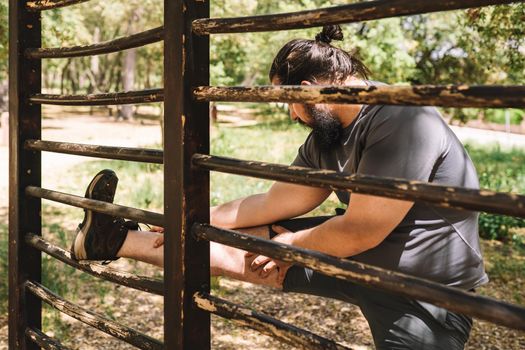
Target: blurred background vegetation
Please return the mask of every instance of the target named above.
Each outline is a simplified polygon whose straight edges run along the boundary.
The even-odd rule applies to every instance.
[[[372,78],[389,83],[426,84],[517,84],[525,79],[525,4],[509,5],[405,17],[345,25],[344,29],[346,38],[341,47],[348,49],[357,49],[373,73]],[[162,82],[162,43],[108,55],[58,60],[44,60],[43,86],[45,90],[64,94],[89,93],[160,87]],[[43,13],[43,47],[83,45],[112,39],[162,25],[163,0],[129,0],[125,1],[95,1]],[[237,35],[216,35],[211,37],[211,84],[216,85],[237,85],[268,84],[267,71],[277,48],[290,39],[298,37],[313,38],[318,28],[314,29]],[[227,17],[285,12],[352,3],[348,0],[307,0],[285,1],[261,0],[211,0],[211,17]],[[500,110],[452,109],[445,112],[454,119],[464,121],[474,119],[501,122],[505,119]],[[6,78],[7,55],[7,0],[0,0],[0,82]],[[523,121],[523,110],[513,110],[511,122],[517,125]],[[122,118],[133,118],[133,111],[125,106],[126,111],[120,111]],[[275,111],[268,110],[268,115]]]

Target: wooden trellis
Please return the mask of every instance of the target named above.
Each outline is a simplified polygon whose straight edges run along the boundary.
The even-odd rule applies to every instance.
[[[286,342],[306,348],[323,349],[346,349],[342,345],[209,294],[209,240],[259,253],[346,280],[427,302],[511,328],[525,330],[525,308],[469,293],[430,281],[249,236],[209,225],[209,170],[397,198],[422,201],[436,205],[525,217],[525,197],[520,195],[468,189],[395,179],[339,174],[335,172],[233,159],[209,155],[209,105],[210,101],[341,103],[448,106],[452,107],[525,107],[525,86],[457,86],[371,87],[209,87],[209,34],[295,29],[339,23],[346,23],[524,1],[497,0],[420,1],[396,0],[380,0],[294,13],[238,18],[209,19],[209,0],[164,0],[164,26],[94,45],[59,48],[41,48],[41,11],[76,4],[88,0],[46,0],[24,1],[10,0],[10,111],[9,348],[14,349],[66,349],[58,341],[41,332],[41,305],[42,301],[75,318],[142,349],[210,349],[210,312],[230,319]],[[41,238],[41,198],[165,227],[165,260],[164,281],[119,271],[96,264],[79,263],[72,259],[69,252]],[[164,214],[97,201],[41,188],[41,151],[111,159],[164,164]],[[85,145],[41,140],[41,104],[74,105],[82,106],[146,103],[165,101],[164,151],[131,148]],[[104,54],[141,46],[164,40],[164,87],[158,89],[93,95],[65,96],[41,93],[41,59],[49,59]],[[164,338],[162,342],[66,301],[41,284],[41,252],[88,273],[128,287],[164,296]]]

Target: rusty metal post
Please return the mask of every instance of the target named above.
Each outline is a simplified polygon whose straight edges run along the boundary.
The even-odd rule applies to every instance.
[[[37,345],[26,339],[25,333],[26,327],[41,328],[41,300],[25,291],[25,281],[30,280],[41,282],[41,252],[25,244],[24,235],[29,232],[41,235],[41,199],[26,197],[24,191],[27,186],[41,186],[41,153],[24,149],[25,139],[41,139],[41,110],[39,105],[30,105],[28,98],[31,94],[40,93],[41,85],[41,64],[40,60],[30,61],[22,54],[27,47],[41,47],[41,25],[39,12],[31,13],[26,10],[24,1],[9,0],[9,108],[10,116],[9,205],[9,349],[39,349]]]
[[[209,0],[165,0],[164,87],[165,91],[164,138],[164,201],[165,228],[164,263],[165,302],[164,311],[165,322],[164,337],[166,349],[195,349],[204,350],[210,348],[210,314],[193,306],[192,296],[196,291],[209,291],[209,243],[197,242],[190,233],[191,225],[197,221],[209,222],[209,175],[207,171],[200,170],[191,166],[191,157],[196,152],[209,153],[209,104],[193,101],[192,91],[194,87],[209,84],[209,40],[207,36],[199,37],[192,34],[191,27],[193,19],[209,17]]]

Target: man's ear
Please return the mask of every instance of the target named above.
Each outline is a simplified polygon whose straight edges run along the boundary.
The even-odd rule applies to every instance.
[[[313,85],[310,81],[304,80],[302,82],[301,80],[301,85]]]

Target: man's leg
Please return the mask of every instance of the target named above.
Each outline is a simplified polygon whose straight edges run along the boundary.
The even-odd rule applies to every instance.
[[[85,218],[79,226],[71,248],[72,257],[79,260],[115,260],[122,256],[163,267],[164,261],[164,247],[156,247],[155,242],[160,234],[156,232],[138,231],[138,223],[85,209]],[[278,274],[277,270],[265,279],[260,278],[258,272],[253,272],[248,268],[255,257],[246,258],[246,251],[210,242],[211,275],[223,275],[249,282],[280,288],[281,286],[277,281]],[[97,174],[90,183],[84,197],[101,201],[113,202],[118,180],[117,176],[113,171],[106,169]],[[242,230],[243,232],[260,237],[269,238],[268,227],[261,227]]]
[[[466,316],[454,313],[442,308],[429,304],[386,293],[376,290],[363,288],[363,292],[359,293],[359,303],[362,311],[370,326],[376,348],[380,350],[387,349],[430,349],[434,350],[443,349],[459,350],[463,349],[468,339],[472,324],[472,319]]]
[[[283,291],[288,292],[296,292],[333,298],[358,305],[363,313],[369,324],[374,340],[377,349],[463,349],[468,338],[472,325],[472,321],[469,317],[451,312],[445,309],[429,304],[390,294],[324,275],[309,269],[295,266],[289,269],[283,285]],[[328,218],[307,218],[287,220],[277,224],[293,232],[317,225]]]
[[[277,283],[277,270],[266,278],[260,278],[258,271],[253,272],[249,268],[251,262],[255,257],[246,258],[246,251],[210,241],[210,266],[212,276],[224,276],[248,282],[265,285],[281,289],[281,285]],[[163,267],[164,259],[164,246],[156,248],[154,246],[155,241],[161,234],[155,232],[139,231],[134,231],[130,230],[121,248],[116,255],[119,257],[123,257],[141,261]],[[248,234],[264,238],[269,238],[269,230],[267,226],[262,227],[242,229],[238,231]]]
[[[117,253],[117,257],[128,258],[141,261],[161,267],[163,267],[164,259],[163,250],[164,252],[164,247],[155,248],[154,245],[156,239],[163,234],[157,232],[141,231],[129,230],[122,246]]]

